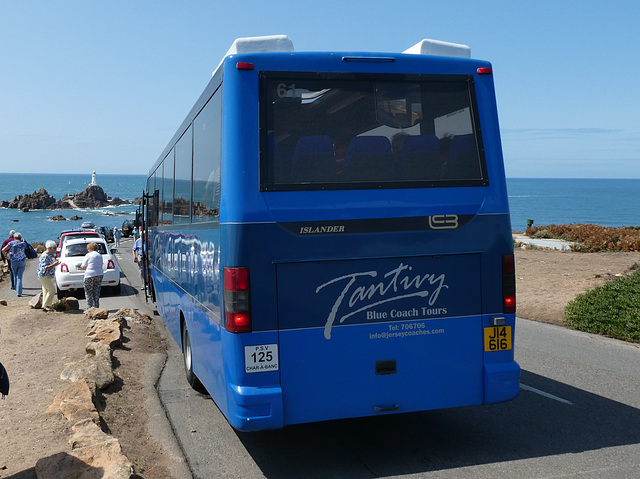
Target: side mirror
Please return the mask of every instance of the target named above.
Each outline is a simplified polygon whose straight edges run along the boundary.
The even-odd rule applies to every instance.
[[[114,254],[118,252],[118,249],[115,248],[110,250],[111,254]]]

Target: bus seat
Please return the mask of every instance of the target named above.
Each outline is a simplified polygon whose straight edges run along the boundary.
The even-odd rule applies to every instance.
[[[336,175],[336,161],[333,142],[330,136],[324,135],[315,135],[311,136],[301,136],[298,141],[293,155],[292,166],[292,180],[298,182],[318,182],[335,181]]]
[[[444,173],[443,168],[443,159],[440,153],[440,146],[439,139],[434,135],[413,135],[408,137],[404,140],[400,160],[400,175],[402,179],[438,179],[442,177]]]
[[[391,144],[388,138],[383,136],[360,136],[350,139],[345,157],[343,170],[345,179],[359,181],[371,181],[389,179],[389,175],[391,174],[392,164]]]
[[[269,165],[273,165],[273,181],[276,183],[289,183],[291,172],[291,164],[292,163],[285,161],[283,154],[282,154],[275,138],[273,135],[267,135],[267,151],[268,159],[267,161]]]
[[[451,142],[448,161],[446,171],[446,177],[454,179],[476,179],[481,177],[481,173],[475,140],[472,134],[466,134],[464,135],[458,135],[453,138]]]

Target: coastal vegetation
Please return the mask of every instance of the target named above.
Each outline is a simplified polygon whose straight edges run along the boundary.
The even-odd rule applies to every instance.
[[[571,250],[584,253],[614,251],[633,252],[640,252],[640,226],[608,227],[592,224],[565,224],[557,225],[553,224],[542,226],[530,227],[524,232],[528,236],[539,239],[558,239],[573,242]]]

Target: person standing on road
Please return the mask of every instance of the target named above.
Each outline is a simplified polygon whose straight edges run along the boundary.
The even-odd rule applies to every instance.
[[[2,250],[8,243],[14,240],[13,236],[16,232],[13,230],[11,230],[8,238],[3,242],[0,250],[0,254],[3,262],[8,263],[11,282],[11,289],[15,290],[15,282],[13,272],[10,266],[10,254],[5,254]]]
[[[52,306],[56,290],[55,281],[55,268],[60,262],[55,257],[57,243],[49,239],[45,244],[46,250],[40,255],[38,265],[37,272],[38,278],[42,285],[42,309],[45,311],[53,311]]]
[[[10,251],[11,256],[9,263],[14,277],[16,293],[18,297],[22,297],[22,291],[23,287],[22,282],[22,278],[26,265],[26,255],[25,251],[27,247],[27,243],[23,240],[22,236],[19,232],[15,232],[13,236],[14,240],[7,243],[1,250],[3,254],[5,254]]]
[[[98,246],[96,242],[92,242],[87,245],[88,252],[85,256],[83,263],[77,269],[85,271],[84,278],[84,285],[85,295],[89,309],[93,307],[99,308],[100,290],[103,277],[103,257],[98,251]]]
[[[140,277],[142,283],[141,290],[144,290],[145,285],[144,258],[145,249],[143,243],[142,238],[142,234],[139,234],[132,247],[133,259],[134,262],[137,263],[139,269]]]
[[[114,245],[116,248],[119,247],[120,241],[122,234],[118,228],[116,227],[114,227],[113,235],[114,237]]]

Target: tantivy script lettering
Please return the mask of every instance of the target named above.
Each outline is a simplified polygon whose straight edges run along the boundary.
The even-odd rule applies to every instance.
[[[324,288],[335,283],[342,283],[343,287],[330,312],[325,325],[324,335],[326,339],[331,339],[331,331],[336,319],[337,314],[346,297],[348,297],[347,312],[339,318],[339,323],[343,323],[349,317],[382,304],[414,297],[426,297],[429,306],[433,306],[440,294],[441,290],[448,287],[445,283],[445,274],[436,275],[432,273],[411,275],[412,267],[401,263],[398,267],[386,273],[381,281],[362,281],[368,278],[375,278],[379,275],[377,271],[371,271],[348,274],[331,280],[317,287],[316,294]]]

